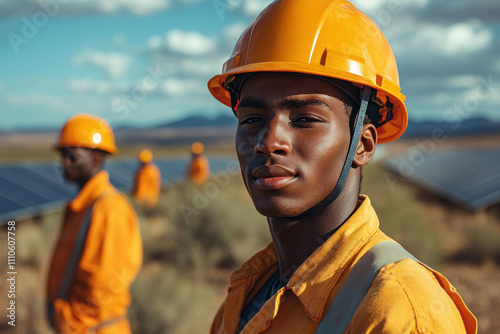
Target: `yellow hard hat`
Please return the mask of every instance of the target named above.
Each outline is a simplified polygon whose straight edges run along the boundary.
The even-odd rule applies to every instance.
[[[208,81],[208,88],[214,97],[227,106],[231,106],[231,98],[226,85],[226,80],[237,74],[257,72],[293,72],[339,79],[363,86],[368,86],[377,89],[376,99],[384,105],[379,111],[378,143],[393,141],[403,134],[407,125],[407,112],[404,103],[405,97],[400,91],[398,71],[396,63],[391,47],[383,34],[374,22],[349,2],[345,0],[282,0],[272,2],[243,33],[237,43],[229,60],[223,65],[222,74],[215,76]]]
[[[204,149],[204,145],[200,142],[194,142],[191,147],[191,150],[193,154],[199,154],[203,153]]]
[[[114,135],[112,130],[108,123],[103,119],[99,117],[87,114],[78,114],[68,120],[61,130],[59,140],[55,147],[58,149],[66,147],[80,147],[96,149],[104,151],[108,153],[113,154],[117,152]]]
[[[139,156],[139,161],[143,163],[150,163],[153,159],[153,155],[151,151],[147,149],[144,149],[140,151]]]

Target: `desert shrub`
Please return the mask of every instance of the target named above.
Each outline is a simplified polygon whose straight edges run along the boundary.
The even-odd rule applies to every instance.
[[[362,193],[368,194],[376,211],[379,218],[382,231],[397,241],[421,261],[433,267],[439,267],[443,261],[443,256],[441,246],[441,239],[439,233],[431,225],[426,224],[416,205],[417,201],[411,187],[403,183],[398,183],[393,176],[383,169],[380,161],[363,168],[363,176]]]
[[[494,261],[500,265],[500,227],[492,223],[488,223],[475,226],[470,226],[464,229],[464,233],[466,241],[465,245],[462,249],[452,256],[453,260],[465,261],[480,264],[486,261]]]
[[[231,176],[229,181],[221,185],[211,179],[205,184],[211,184],[208,188],[187,183],[173,185],[161,194],[158,207],[155,213],[144,214],[141,208],[136,206],[141,226],[144,248],[144,262],[142,270],[132,287],[133,301],[129,313],[134,332],[141,333],[188,333],[207,332],[211,321],[225,294],[231,272],[256,251],[264,247],[270,240],[267,224],[264,218],[256,212],[239,176]]]

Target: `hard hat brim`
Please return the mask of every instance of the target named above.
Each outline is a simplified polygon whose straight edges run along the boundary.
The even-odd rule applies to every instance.
[[[394,106],[394,118],[389,122],[376,129],[379,135],[378,143],[385,143],[393,141],[399,138],[405,131],[408,123],[407,112],[405,104],[403,103],[406,97],[402,94],[395,95],[394,91],[400,91],[399,86],[387,80],[380,80],[380,82],[374,82],[356,74],[322,66],[311,64],[280,62],[263,62],[243,65],[211,78],[208,82],[208,88],[212,95],[220,102],[227,106],[231,107],[231,101],[229,92],[222,86],[228,76],[245,73],[258,72],[279,72],[306,73],[311,75],[326,76],[338,79],[352,82],[356,84],[369,86],[386,95]]]
[[[58,145],[60,144],[52,146],[52,150],[58,151],[59,150],[64,148],[75,147],[88,148],[92,149],[96,149],[107,153],[111,155],[114,155],[118,153],[120,151],[115,147],[116,148],[111,147],[107,148],[98,147],[100,148],[91,147],[87,145],[77,145],[79,144],[73,145],[69,145],[71,144],[65,145]]]

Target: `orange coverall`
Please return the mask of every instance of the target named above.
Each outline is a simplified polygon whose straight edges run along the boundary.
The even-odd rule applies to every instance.
[[[197,184],[202,184],[208,179],[210,172],[209,162],[205,155],[194,155],[188,167],[188,178]]]
[[[142,264],[142,242],[136,214],[127,199],[111,185],[107,171],[101,171],[90,179],[71,202],[67,205],[62,226],[51,260],[47,284],[47,300],[54,302],[54,325],[59,333],[79,333],[122,334],[130,333],[130,327],[126,315],[131,299],[129,289]],[[76,271],[68,300],[56,298],[79,227],[92,203],[94,203],[88,233]]]
[[[161,175],[160,171],[157,166],[152,163],[147,163],[140,167],[136,174],[135,179],[133,198],[139,203],[143,204],[146,208],[152,208],[156,206],[161,188]]]
[[[246,325],[240,333],[244,334],[257,333],[314,333],[351,269],[364,253],[376,243],[391,239],[380,231],[378,219],[368,197],[362,195],[359,200],[361,204],[354,214],[295,271],[287,284],[265,303],[260,310]],[[381,268],[371,285],[345,332],[354,334],[365,333],[477,333],[477,321],[468,309],[455,289],[441,274],[408,258]],[[257,253],[232,275],[228,295],[212,322],[211,334],[236,333],[241,312],[244,306],[249,303],[264,284],[278,268],[278,261],[274,245],[271,243],[263,250]]]

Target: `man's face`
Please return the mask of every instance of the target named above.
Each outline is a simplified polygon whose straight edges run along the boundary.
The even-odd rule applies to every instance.
[[[350,140],[349,119],[343,103],[340,99],[341,93],[333,86],[325,82],[314,78],[282,73],[262,73],[251,76],[243,86],[237,111],[238,124],[236,138],[236,148],[244,182],[258,211],[267,217],[293,217],[307,210],[325,198],[333,189],[339,177],[347,152]]]
[[[60,149],[61,160],[61,164],[63,169],[63,175],[66,180],[72,182],[79,182],[83,180],[88,180],[92,175],[92,173],[95,168],[95,162],[93,158],[93,150],[85,148],[77,147],[69,147]]]

